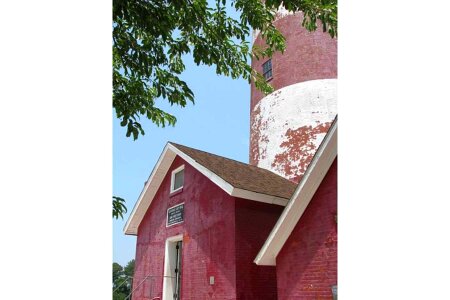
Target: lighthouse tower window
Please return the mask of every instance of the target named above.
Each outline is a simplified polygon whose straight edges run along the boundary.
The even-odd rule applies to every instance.
[[[264,76],[266,80],[268,80],[272,78],[272,63],[270,58],[269,60],[265,62],[262,66],[263,66],[263,76]]]

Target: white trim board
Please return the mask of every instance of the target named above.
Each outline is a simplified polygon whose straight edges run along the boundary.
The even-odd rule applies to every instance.
[[[189,164],[202,174],[208,178],[214,183],[231,196],[266,203],[274,204],[284,206],[288,203],[288,199],[278,197],[237,188],[233,186],[215,173],[198,163],[192,158],[180,150],[170,143],[167,143],[141,193],[126,223],[123,232],[128,235],[137,235],[138,228],[143,218],[155,196],[162,182],[170,168],[176,156],[181,157],[185,162]]]
[[[298,186],[271,232],[254,261],[258,265],[276,266],[276,258],[279,253],[306,209],[327,172],[337,155],[337,115],[336,118],[308,167]]]

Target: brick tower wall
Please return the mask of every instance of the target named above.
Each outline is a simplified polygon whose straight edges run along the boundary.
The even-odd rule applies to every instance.
[[[294,182],[298,182],[303,174],[337,113],[336,92],[337,64],[337,40],[330,37],[328,33],[324,33],[319,29],[314,32],[309,32],[301,26],[302,14],[291,14],[279,13],[274,24],[286,38],[286,49],[284,54],[275,53],[272,58],[272,71],[273,75],[269,82],[274,88],[274,92],[266,96],[255,88],[255,83],[251,83],[250,163],[272,171]],[[252,60],[252,67],[262,74],[263,64],[267,59]],[[264,46],[264,42],[258,33],[254,33],[254,45]]]

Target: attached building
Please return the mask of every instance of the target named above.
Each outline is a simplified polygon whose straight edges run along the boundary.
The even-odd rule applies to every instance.
[[[136,260],[132,299],[330,299],[337,286],[337,121],[335,119],[298,185],[267,170],[173,143],[168,143],[141,194],[124,229],[126,234],[137,235]]]
[[[168,143],[141,194],[124,229],[126,234],[137,235],[135,271],[133,283],[133,299],[277,299],[276,271],[274,266],[257,266],[253,261],[282,212],[290,197],[296,188],[295,184],[267,170],[173,143]]]

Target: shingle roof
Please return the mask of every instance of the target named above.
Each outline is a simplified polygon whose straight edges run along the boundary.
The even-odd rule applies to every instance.
[[[168,142],[193,159],[198,163],[211,171],[233,186],[241,189],[278,197],[288,199],[291,197],[296,188],[296,184],[270,171],[258,167],[199,150],[171,142]]]

